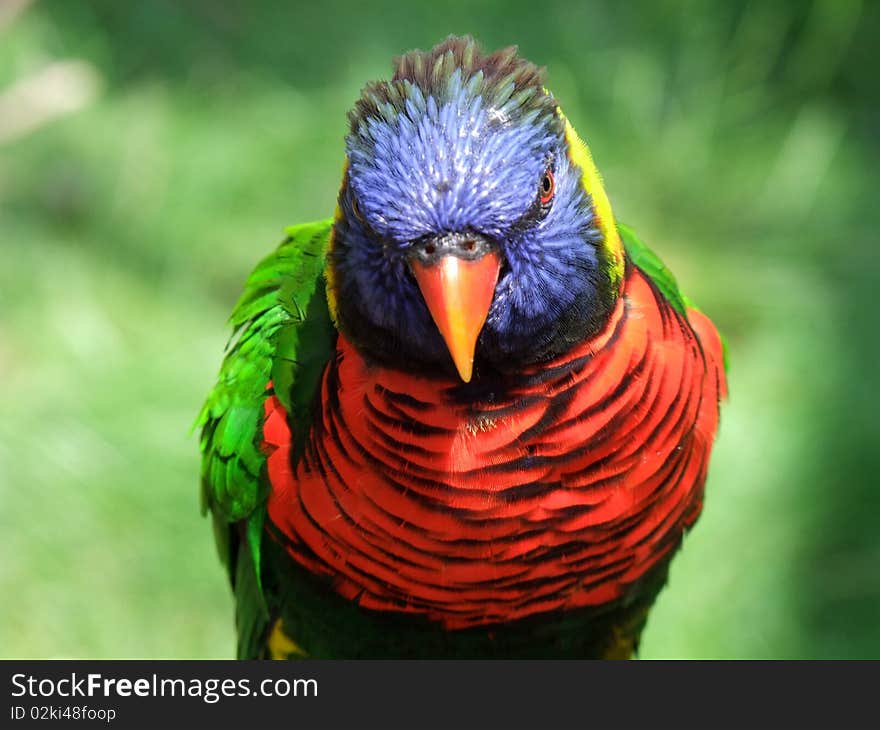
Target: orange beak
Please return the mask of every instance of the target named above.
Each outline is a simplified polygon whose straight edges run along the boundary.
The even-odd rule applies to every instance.
[[[500,271],[500,259],[496,251],[489,251],[477,259],[467,260],[452,254],[444,255],[428,264],[417,260],[412,263],[413,272],[427,306],[448,348],[453,361],[463,382],[471,382],[476,342],[488,315]]]

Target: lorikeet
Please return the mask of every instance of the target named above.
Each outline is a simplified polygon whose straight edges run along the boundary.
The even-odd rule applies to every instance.
[[[428,52],[415,51],[398,58],[392,81],[368,84],[351,112],[343,179],[334,219],[290,227],[280,247],[257,265],[231,317],[234,332],[215,387],[200,414],[203,504],[211,512],[236,599],[240,657],[628,657],[634,650],[671,558],[700,513],[708,461],[726,388],[721,340],[712,323],[683,297],[672,275],[629,229],[617,223],[590,153],[543,84],[542,71],[509,48],[485,56],[470,38],[450,38]]]

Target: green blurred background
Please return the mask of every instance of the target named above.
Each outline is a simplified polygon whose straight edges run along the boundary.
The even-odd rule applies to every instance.
[[[592,148],[617,212],[669,263],[685,289],[726,332],[731,346],[730,400],[724,409],[702,518],[686,542],[644,635],[643,657],[879,657],[880,649],[880,422],[876,379],[880,358],[880,267],[878,263],[880,86],[876,81],[879,4],[826,0],[811,2],[479,2],[415,3],[326,0],[301,4],[155,0],[144,3],[0,0],[0,657],[230,657],[234,650],[231,597],[197,498],[197,442],[188,430],[217,370],[227,333],[225,320],[250,268],[279,241],[283,225],[328,216],[334,207],[348,110],[365,81],[389,76],[391,57],[412,47],[428,48],[451,32],[474,34],[488,50],[510,44],[547,69],[549,85]]]

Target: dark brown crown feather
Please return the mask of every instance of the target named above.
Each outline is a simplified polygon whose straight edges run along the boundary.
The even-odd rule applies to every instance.
[[[556,115],[557,107],[555,100],[544,88],[544,69],[517,55],[517,46],[504,47],[486,56],[471,36],[450,36],[429,51],[413,50],[395,58],[392,80],[368,83],[349,115],[352,131],[356,132],[363,122],[370,117],[380,117],[389,120],[404,110],[411,86],[417,87],[425,97],[434,97],[436,101],[445,100],[450,81],[456,69],[460,69],[463,83],[477,82],[476,89],[487,104],[500,108],[518,109],[522,115],[534,110],[535,116]]]
[[[544,83],[544,69],[517,55],[519,48],[510,45],[485,56],[472,36],[450,36],[429,51],[413,50],[396,58],[393,81],[407,80],[419,86],[423,91],[430,90],[436,83],[436,76],[432,72],[439,61],[444,67],[451,63],[452,68],[461,68],[465,79],[482,70],[487,87],[500,82],[514,81],[517,92],[529,86],[541,91]]]

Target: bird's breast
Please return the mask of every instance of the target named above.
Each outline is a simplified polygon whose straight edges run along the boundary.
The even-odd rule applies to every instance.
[[[368,608],[422,614],[453,629],[508,621],[547,611],[606,603],[624,596],[630,585],[677,546],[683,531],[699,514],[706,466],[717,419],[718,370],[706,360],[688,323],[665,304],[641,274],[634,270],[604,332],[555,360],[530,369],[482,396],[478,387],[462,392],[460,384],[367,365],[350,344],[341,339],[337,355],[324,372],[318,411],[302,457],[292,464],[287,417],[276,397],[266,401],[266,435],[271,486],[269,513],[273,531],[298,563],[329,578],[335,590]]]

